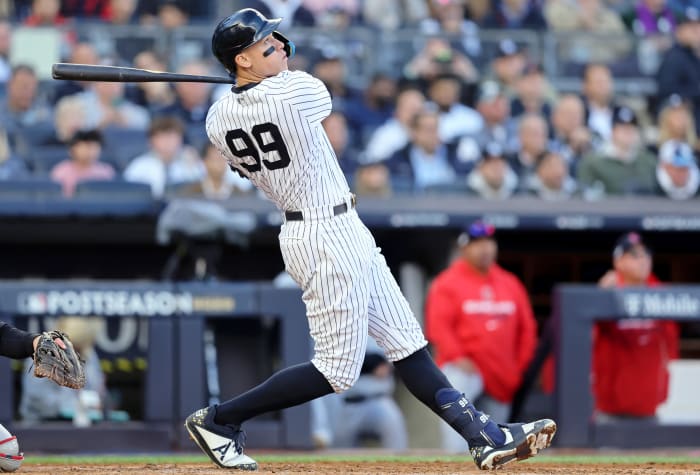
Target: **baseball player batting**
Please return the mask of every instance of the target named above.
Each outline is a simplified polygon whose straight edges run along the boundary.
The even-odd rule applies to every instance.
[[[359,377],[369,333],[379,343],[410,392],[450,425],[468,442],[472,457],[480,469],[495,469],[511,461],[529,458],[550,445],[556,431],[556,422],[546,419],[509,425],[496,423],[455,390],[433,362],[423,334],[373,238],[356,213],[354,199],[321,123],[331,112],[331,98],[323,82],[302,71],[289,71],[287,62],[294,52],[294,44],[276,30],[282,19],[268,19],[254,9],[242,9],[218,23],[212,38],[213,54],[236,80],[233,89],[210,107],[205,126],[209,138],[225,157],[232,169],[247,178],[278,206],[284,217],[279,239],[286,270],[302,289],[310,330],[315,343],[313,360],[280,371],[256,387],[228,401],[198,410],[186,419],[185,426],[199,447],[220,467],[248,470],[258,469],[255,461],[244,454],[243,422],[257,415],[298,405],[333,392],[341,392],[351,387]]]

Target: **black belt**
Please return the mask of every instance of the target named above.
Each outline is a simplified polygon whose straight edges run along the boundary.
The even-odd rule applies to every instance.
[[[304,220],[302,211],[285,211],[284,214],[287,221],[302,221]],[[333,215],[336,216],[346,213],[348,210],[348,206],[345,202],[340,204],[333,207]],[[355,207],[356,202],[356,198],[354,194],[351,197],[351,209]]]

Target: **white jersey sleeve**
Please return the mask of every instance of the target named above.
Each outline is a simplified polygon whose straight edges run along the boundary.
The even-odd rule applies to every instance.
[[[269,89],[269,94],[272,94],[284,96],[284,102],[297,109],[301,115],[305,118],[312,124],[319,123],[329,115],[332,109],[332,104],[329,92],[323,82],[307,73],[302,71],[286,71],[276,76],[265,81]]]

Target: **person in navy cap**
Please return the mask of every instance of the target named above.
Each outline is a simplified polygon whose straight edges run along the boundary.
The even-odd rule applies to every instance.
[[[606,195],[651,194],[655,192],[655,179],[656,157],[642,146],[642,142],[637,115],[630,107],[620,106],[613,113],[613,125],[611,139],[602,145],[599,151],[592,152],[584,156],[578,168],[577,177],[582,186],[591,190],[598,189]]]
[[[675,34],[675,43],[665,54],[657,74],[658,88],[657,99],[660,104],[667,98],[674,93],[690,100],[693,106],[696,132],[700,134],[700,9],[691,6],[684,10],[678,19]]]
[[[533,355],[536,339],[536,323],[526,289],[515,275],[505,270],[497,264],[498,246],[496,239],[496,230],[492,224],[478,219],[465,227],[457,239],[459,257],[435,278],[428,292],[425,309],[426,333],[436,352],[436,361],[453,385],[473,400],[478,401],[487,413],[496,420],[507,419],[514,394]],[[443,449],[457,453],[465,450],[466,444],[449,433],[448,427],[444,424],[442,434]]]
[[[658,164],[656,170],[656,177],[659,188],[659,193],[675,200],[686,200],[696,196],[700,185],[700,172],[692,148],[686,143],[675,140],[669,140],[660,146]]]

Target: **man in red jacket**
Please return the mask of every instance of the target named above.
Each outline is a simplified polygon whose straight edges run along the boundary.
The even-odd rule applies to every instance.
[[[517,277],[496,264],[497,248],[493,226],[476,220],[458,237],[459,257],[449,267],[438,275],[429,289],[426,305],[426,333],[436,352],[436,361],[452,384],[497,420],[507,420],[513,396],[519,385],[523,374],[533,354],[536,342],[536,324],[527,293]],[[445,424],[443,430],[443,448],[453,452],[464,451],[465,440],[453,436]]]
[[[655,417],[656,409],[667,397],[669,380],[668,365],[670,360],[678,357],[678,325],[672,321],[660,321],[644,319],[625,319],[615,321],[599,322],[594,326],[593,355],[592,364],[596,417],[600,422],[616,417]],[[652,255],[639,234],[631,232],[619,237],[613,252],[613,268],[598,283],[603,287],[644,286],[659,286],[659,281],[652,273]]]

